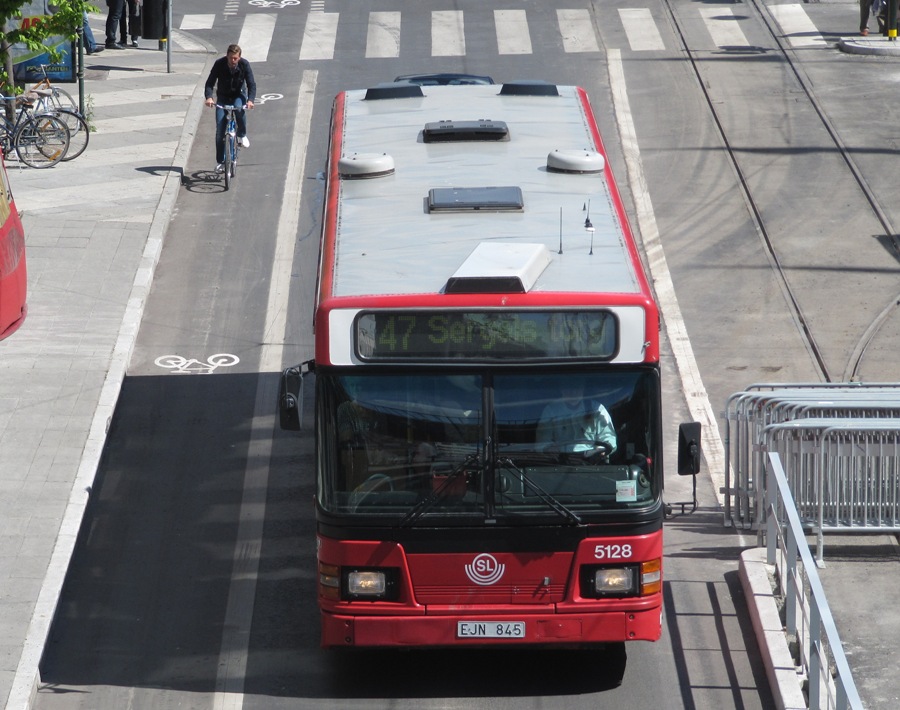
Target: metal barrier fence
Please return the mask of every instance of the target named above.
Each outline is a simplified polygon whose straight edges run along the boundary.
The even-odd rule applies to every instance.
[[[867,419],[900,418],[900,383],[843,383],[837,384],[801,383],[797,384],[755,384],[729,397],[725,411],[725,524],[754,529],[761,524],[764,491],[760,484],[764,469],[762,449],[764,445],[763,434],[766,427],[786,422],[812,418]]]
[[[796,638],[800,664],[808,682],[807,687],[808,707],[812,710],[824,708],[838,710],[862,710],[863,706],[854,681],[814,562],[805,539],[803,525],[794,505],[789,484],[778,453],[771,453],[767,456],[766,519],[766,534],[767,562],[776,568],[776,592],[784,598],[785,628],[789,638]]]
[[[900,418],[849,419],[811,418],[769,425],[760,434],[760,451],[757,457],[763,467],[766,453],[776,453],[780,456],[799,516],[806,529],[816,532],[816,560],[822,566],[824,557],[824,533],[829,532],[860,533],[900,533]],[[761,524],[765,521],[764,498],[768,481],[762,481],[757,497]]]

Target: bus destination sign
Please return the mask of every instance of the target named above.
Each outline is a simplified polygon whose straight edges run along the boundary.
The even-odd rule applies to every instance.
[[[355,320],[356,351],[359,358],[366,361],[412,361],[509,360],[612,359],[617,351],[617,318],[612,312],[605,310],[545,310],[531,311],[488,310],[484,311],[381,311],[361,313]]]

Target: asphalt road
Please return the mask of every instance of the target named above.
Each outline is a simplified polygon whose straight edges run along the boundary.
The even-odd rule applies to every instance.
[[[243,154],[235,189],[226,195],[212,178],[212,115],[202,121],[98,478],[96,497],[74,559],[41,675],[59,691],[40,695],[39,708],[218,707],[240,670],[243,708],[334,708],[770,707],[771,701],[737,578],[737,555],[748,542],[721,525],[714,459],[698,481],[700,509],[678,514],[668,523],[664,633],[660,643],[627,645],[627,658],[576,654],[466,652],[329,654],[319,651],[315,604],[312,439],[309,427],[299,437],[276,430],[273,406],[279,360],[289,365],[311,356],[311,320],[328,121],[333,94],[415,71],[465,71],[503,78],[540,78],[583,85],[592,99],[620,187],[645,241],[655,280],[667,272],[677,300],[663,305],[683,321],[705,392],[682,387],[683,363],[667,348],[663,364],[669,441],[677,422],[690,418],[704,394],[717,414],[730,394],[752,382],[839,379],[854,367],[859,342],[896,291],[896,265],[890,242],[802,86],[807,80],[890,220],[897,169],[883,160],[896,130],[872,120],[872,106],[852,100],[855,91],[900,75],[888,64],[848,58],[828,49],[781,54],[756,4],[743,7],[746,47],[712,43],[693,2],[656,5],[650,13],[664,48],[637,50],[619,11],[641,8],[625,2],[592,7],[589,17],[598,49],[569,52],[556,24],[557,2],[527,8],[532,53],[497,55],[490,9],[476,3],[454,3],[466,16],[466,54],[435,58],[426,17],[447,6],[432,1],[403,9],[398,58],[365,58],[366,24],[356,4],[326,2],[325,13],[340,13],[342,26],[331,57],[297,62],[310,8],[290,6],[262,8],[276,20],[267,59],[253,64],[261,92],[279,94],[250,115],[252,147]],[[869,379],[898,380],[896,316],[891,314],[856,369]],[[286,275],[291,289],[273,311],[269,295],[284,224],[286,185],[301,191]],[[190,13],[215,13],[218,23],[197,33],[220,48],[235,40],[245,17],[263,12],[253,5],[225,15],[217,2],[194,0]],[[205,361],[214,353],[234,354],[240,361],[202,377],[163,370],[156,359],[174,352]],[[821,23],[853,28],[855,3],[827,6],[819,15]],[[690,482],[669,477],[668,500],[690,500]],[[270,328],[279,310],[287,313],[284,338]],[[291,164],[292,146],[302,140],[306,162]],[[308,129],[294,130],[304,105],[311,111]],[[247,513],[258,519],[258,531],[240,526]],[[636,145],[646,185],[634,173]],[[256,573],[243,574],[246,559],[259,564]]]

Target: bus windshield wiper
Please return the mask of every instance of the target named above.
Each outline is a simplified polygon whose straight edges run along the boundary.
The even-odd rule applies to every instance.
[[[506,468],[516,473],[526,485],[532,489],[550,508],[574,525],[583,525],[582,520],[579,516],[549,493],[544,490],[536,483],[509,457],[501,457],[497,459],[497,468]]]
[[[476,452],[468,455],[465,459],[446,476],[437,489],[417,503],[403,518],[399,524],[401,528],[413,524],[445,497],[456,479],[475,464],[480,469],[480,456]]]

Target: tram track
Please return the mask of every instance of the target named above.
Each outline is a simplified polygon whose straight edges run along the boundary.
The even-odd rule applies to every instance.
[[[858,380],[866,354],[883,327],[900,306],[900,291],[895,291],[863,330],[842,368],[836,367],[825,354],[827,334],[818,335],[815,323],[802,306],[802,288],[793,282],[778,252],[778,238],[767,225],[763,209],[742,165],[739,153],[729,136],[728,129],[701,69],[697,51],[692,49],[687,32],[671,0],[663,0],[663,5],[701,92],[713,123],[722,143],[728,161],[734,172],[741,195],[770,265],[821,379],[826,382]],[[900,239],[889,216],[816,95],[813,86],[794,50],[782,40],[777,23],[765,6],[757,0],[747,0],[747,6],[753,9],[784,63],[786,74],[793,79],[823,129],[840,160],[860,192],[863,201],[888,240],[894,259],[900,259]]]

